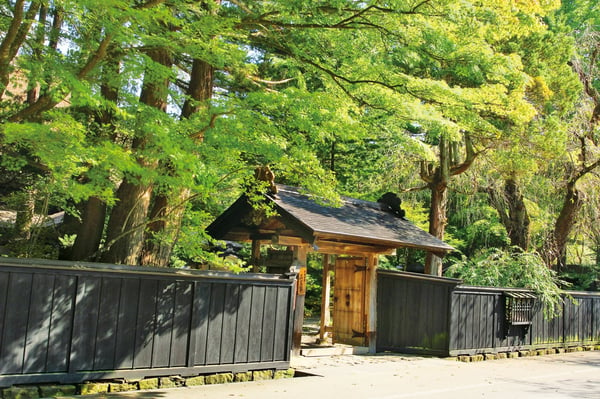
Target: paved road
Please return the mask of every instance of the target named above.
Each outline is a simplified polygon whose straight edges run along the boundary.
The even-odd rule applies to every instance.
[[[205,398],[292,399],[324,398],[329,399],[363,399],[442,398],[446,399],[495,398],[509,399],[528,398],[600,398],[600,351],[594,351],[536,357],[488,361],[475,363],[464,363],[434,358],[411,357],[379,355],[375,356],[347,356],[319,359],[297,358],[292,365],[315,375],[291,379],[194,387],[119,394],[111,394],[95,397],[111,399],[120,398],[129,399],[148,398],[171,399]]]

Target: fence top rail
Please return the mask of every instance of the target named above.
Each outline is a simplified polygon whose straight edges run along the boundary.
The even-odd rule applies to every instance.
[[[251,273],[243,273],[237,274],[223,271],[186,269],[165,268],[142,266],[122,265],[102,263],[71,261],[64,261],[30,258],[0,258],[0,268],[13,268],[51,270],[57,270],[69,272],[83,271],[86,272],[106,272],[114,274],[150,276],[161,276],[188,279],[213,279],[261,282],[268,282],[272,284],[290,285],[296,279],[296,273],[287,273],[282,275]]]
[[[469,286],[471,285],[458,285],[455,290],[456,293],[470,293],[493,294],[502,295],[506,292],[513,293],[534,294],[532,290],[523,288],[499,287]]]
[[[455,288],[454,293],[465,293],[480,294],[495,295],[514,294],[536,295],[535,292],[529,289],[521,288],[499,287],[488,287],[476,286],[460,285]],[[562,291],[563,294],[575,297],[593,297],[600,298],[600,292],[580,291]]]
[[[462,280],[452,278],[442,277],[435,276],[418,273],[399,271],[379,269],[377,271],[378,274],[383,276],[398,277],[402,278],[433,282],[438,283],[442,283],[454,285],[458,285],[462,283]]]

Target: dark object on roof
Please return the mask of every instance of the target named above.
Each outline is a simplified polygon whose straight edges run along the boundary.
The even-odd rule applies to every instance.
[[[385,253],[396,248],[409,247],[421,249],[442,255],[453,250],[451,246],[396,215],[382,209],[379,203],[348,198],[342,198],[343,203],[341,207],[332,207],[319,204],[308,196],[300,193],[297,188],[277,184],[277,195],[265,195],[266,200],[274,206],[277,216],[260,218],[247,218],[254,210],[245,196],[241,197],[207,228],[207,232],[216,239],[222,239],[242,241],[253,240],[262,240],[287,245],[293,238],[299,243],[311,244],[313,248],[325,253],[348,253],[347,250]]]
[[[376,201],[382,205],[382,210],[387,210],[395,215],[400,218],[404,218],[405,215],[405,211],[401,209],[401,200],[396,194],[391,192],[387,192],[380,197],[380,198]]]

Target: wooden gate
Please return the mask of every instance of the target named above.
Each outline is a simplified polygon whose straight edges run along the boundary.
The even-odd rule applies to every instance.
[[[337,258],[335,265],[334,296],[333,313],[333,342],[357,346],[362,346],[366,345],[366,297],[365,292],[367,272],[366,258]]]

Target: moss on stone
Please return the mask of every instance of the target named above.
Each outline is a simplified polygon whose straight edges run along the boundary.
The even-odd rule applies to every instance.
[[[220,384],[233,382],[234,377],[232,373],[221,373],[219,374],[207,375],[205,378],[205,383],[208,384]]]
[[[138,390],[138,384],[136,383],[109,383],[109,392],[122,392]]]
[[[56,398],[54,397],[74,396],[77,392],[77,387],[74,385],[40,385],[39,388],[40,396],[44,398],[51,397]]]
[[[79,386],[81,395],[89,395],[101,393],[107,393],[109,389],[109,384],[107,383],[91,382],[86,382],[88,383],[84,383]]]
[[[260,370],[258,371],[253,371],[253,380],[255,381],[268,380],[273,378],[273,370]]]
[[[277,379],[292,378],[295,376],[295,370],[296,369],[290,368],[286,370],[276,370],[273,376],[273,379]]]
[[[17,386],[8,388],[2,390],[2,397],[5,399],[36,399],[40,397],[39,395],[38,386]]]
[[[252,380],[252,372],[248,371],[250,372],[246,372],[236,373],[234,376],[234,381],[237,382],[247,382]]]
[[[190,377],[186,379],[185,384],[187,386],[194,386],[205,385],[205,377],[203,376],[197,376],[195,377]]]
[[[140,391],[141,390],[145,390],[156,389],[159,387],[159,379],[157,378],[146,378],[148,379],[143,379],[138,382]]]

